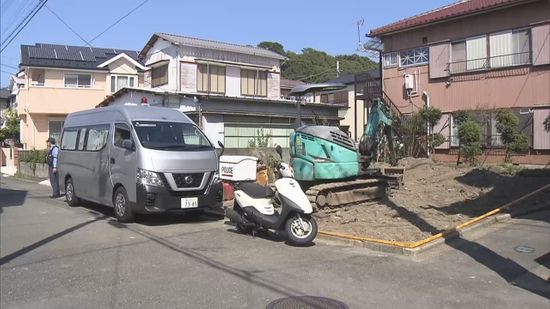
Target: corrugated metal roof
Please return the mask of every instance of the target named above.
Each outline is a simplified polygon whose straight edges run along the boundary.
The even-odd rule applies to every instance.
[[[528,2],[533,2],[533,0],[464,0],[427,12],[414,16],[371,30],[369,34],[370,37],[382,36],[389,33],[405,30],[409,28],[423,26],[435,22],[441,21],[446,19],[459,17],[481,12],[523,3]]]
[[[155,33],[140,53],[141,56],[144,56],[158,38],[162,38],[175,44],[193,47],[224,51],[269,58],[282,60],[286,59],[285,57],[269,50],[258,47],[247,45],[241,45],[211,40],[202,39],[178,35],[163,33]]]
[[[34,45],[21,45],[21,65],[26,66],[61,67],[62,68],[87,69],[99,69],[98,65],[122,53],[126,54],[130,57],[139,62],[138,51],[107,48],[101,48],[82,46],[74,46],[51,44],[37,43]]]
[[[306,84],[302,81],[298,80],[296,80],[280,79],[280,88],[286,88],[291,89],[296,86],[299,85]]]

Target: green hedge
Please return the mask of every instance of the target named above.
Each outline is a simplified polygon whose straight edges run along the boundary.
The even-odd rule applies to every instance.
[[[19,151],[19,162],[38,163],[36,164],[43,163],[47,163],[47,157],[48,151],[46,150],[27,150],[23,151]]]

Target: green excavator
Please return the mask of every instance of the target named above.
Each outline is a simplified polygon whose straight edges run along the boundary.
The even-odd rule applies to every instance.
[[[397,168],[374,169],[370,167],[377,158],[382,144],[387,145],[384,149],[388,149],[391,164],[395,166],[394,136],[392,128],[394,123],[391,110],[387,103],[380,98],[376,98],[372,101],[365,131],[358,145],[345,133],[335,126],[299,126],[290,136],[290,147],[291,165],[294,171],[294,177],[299,181],[315,210],[326,207],[339,207],[380,198],[384,196],[388,188],[400,184],[403,176],[403,169]],[[294,95],[302,95],[312,89],[305,87],[291,90]],[[299,109],[297,123],[301,122]],[[333,85],[332,89],[338,88]]]

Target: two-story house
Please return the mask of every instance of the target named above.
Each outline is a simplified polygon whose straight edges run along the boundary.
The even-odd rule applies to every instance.
[[[184,112],[194,120],[214,143],[221,141],[229,148],[240,148],[281,145],[288,148],[289,136],[294,128],[297,114],[297,102],[291,99],[281,99],[281,63],[286,58],[271,51],[257,47],[202,39],[163,33],[154,33],[139,54],[143,62],[150,69],[144,72],[144,88],[130,88],[120,91],[105,99],[99,106],[118,104],[144,104],[171,107]],[[337,107],[328,104],[308,103],[302,108],[302,119],[312,124],[317,117],[327,118],[333,124],[338,124]]]
[[[496,128],[495,109],[508,108],[517,113],[521,123],[519,129],[530,137],[530,154],[517,159],[520,161],[546,163],[550,160],[550,135],[544,131],[543,122],[550,113],[550,2],[546,0],[469,0],[461,1],[371,30],[368,36],[380,39],[383,44],[382,67],[383,89],[387,95],[403,113],[414,112],[428,104],[442,110],[445,114],[436,129],[447,138],[447,142],[440,146],[436,154],[441,159],[455,160],[456,148],[458,144],[457,130],[452,113],[459,110],[477,111],[485,113],[484,134],[485,146],[495,148],[503,145]]]
[[[47,147],[45,141],[49,136],[59,139],[64,119],[68,113],[93,108],[108,95],[126,86],[143,86],[143,72],[147,69],[138,60],[138,51],[90,47],[47,44],[21,45],[20,72],[15,76],[17,91],[15,106],[21,120],[20,125],[20,140],[26,149],[39,149]]]

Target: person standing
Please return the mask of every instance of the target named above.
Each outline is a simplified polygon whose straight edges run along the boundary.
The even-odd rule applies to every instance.
[[[48,152],[47,161],[49,168],[49,179],[53,192],[50,198],[56,198],[60,197],[59,178],[57,168],[57,161],[59,149],[57,145],[56,146],[56,141],[54,137],[49,137],[46,142],[47,142]]]

